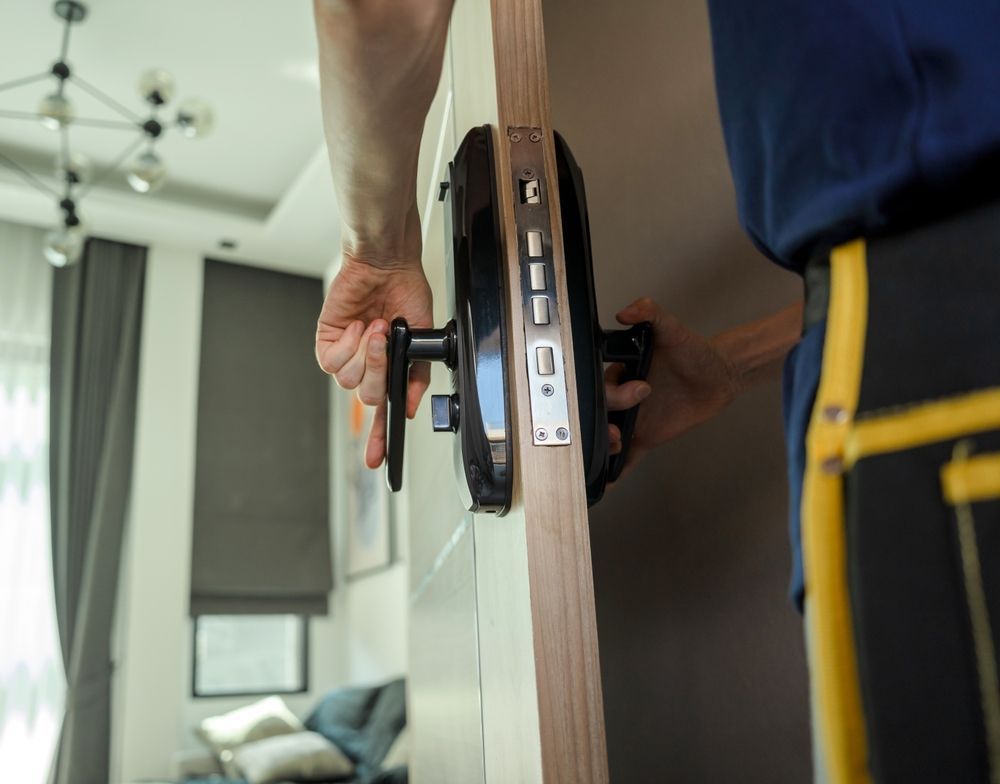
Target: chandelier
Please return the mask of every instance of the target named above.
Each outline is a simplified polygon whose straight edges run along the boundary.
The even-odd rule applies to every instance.
[[[179,104],[175,113],[168,119],[163,115],[164,107],[174,98],[175,86],[172,76],[164,70],[150,68],[139,77],[138,89],[146,106],[141,114],[133,111],[80,77],[67,62],[71,29],[87,17],[87,5],[77,0],[57,0],[52,10],[64,23],[59,56],[49,70],[0,84],[0,91],[52,79],[55,88],[41,99],[36,112],[0,110],[0,118],[36,121],[60,136],[55,170],[55,183],[51,185],[24,166],[0,151],[0,163],[13,171],[32,187],[55,199],[61,216],[60,223],[47,234],[44,252],[49,262],[58,267],[74,263],[81,255],[87,235],[87,225],[81,216],[80,204],[83,197],[130,159],[125,178],[133,190],[141,194],[155,192],[167,179],[167,167],[156,151],[156,143],[167,131],[175,131],[188,138],[202,137],[211,131],[214,121],[212,109],[201,99],[188,99]],[[139,132],[108,166],[95,174],[89,160],[71,147],[70,130],[73,126]],[[69,85],[88,94],[119,115],[115,120],[78,117],[68,89]]]

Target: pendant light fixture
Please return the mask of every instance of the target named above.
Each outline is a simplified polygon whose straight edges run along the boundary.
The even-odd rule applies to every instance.
[[[195,98],[183,100],[170,116],[165,108],[174,99],[176,88],[173,77],[163,69],[151,68],[140,75],[137,87],[146,107],[140,112],[135,112],[80,77],[67,61],[72,28],[85,20],[88,14],[88,6],[78,0],[57,0],[53,7],[54,14],[64,22],[59,56],[48,71],[0,83],[0,91],[49,80],[55,82],[41,99],[35,112],[0,110],[0,119],[33,120],[59,136],[54,186],[0,151],[0,163],[15,172],[32,187],[54,198],[61,214],[58,225],[48,234],[44,255],[55,267],[71,264],[80,259],[87,235],[87,226],[79,211],[80,201],[92,188],[106,180],[127,161],[126,182],[139,194],[151,193],[162,187],[168,176],[167,166],[156,150],[157,141],[167,132],[174,131],[187,138],[204,137],[213,129],[214,113],[206,102]],[[70,131],[74,126],[137,132],[118,156],[95,175],[88,159],[71,147]],[[118,120],[79,117],[70,93],[77,90],[86,93],[116,113]]]

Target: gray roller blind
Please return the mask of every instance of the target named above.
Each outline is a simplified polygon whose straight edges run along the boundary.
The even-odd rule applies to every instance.
[[[321,280],[206,259],[199,384],[195,496],[190,608],[192,614],[275,613],[325,614],[332,581],[329,535],[329,383],[316,364],[313,350],[316,322],[323,296]]]

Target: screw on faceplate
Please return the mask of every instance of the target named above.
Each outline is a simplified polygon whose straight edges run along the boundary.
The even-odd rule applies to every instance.
[[[559,440],[566,440],[569,435],[567,428],[557,428],[556,435]]]
[[[541,391],[544,396],[552,396],[554,393],[554,388],[551,384],[546,384],[541,387]]]
[[[516,133],[512,133],[510,136],[510,140],[515,143],[520,142],[521,138],[520,134]]]
[[[534,173],[532,169],[527,168],[522,171],[522,176],[529,179],[534,178]]]
[[[540,428],[535,432],[535,436],[537,440],[542,441],[546,440],[548,436],[547,430]]]
[[[530,141],[537,142],[541,140],[541,134],[537,132],[532,132],[529,137]]]

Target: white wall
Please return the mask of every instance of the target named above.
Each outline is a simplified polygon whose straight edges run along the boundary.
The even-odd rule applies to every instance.
[[[193,251],[157,246],[150,249],[147,268],[131,510],[119,600],[112,747],[112,783],[167,777],[172,752],[198,746],[190,730],[200,719],[250,702],[248,698],[198,699],[191,698],[192,625],[187,613],[193,499],[203,255]],[[389,569],[354,582],[343,581],[344,527],[340,472],[340,391],[332,389],[331,431],[334,448],[331,463],[335,584],[329,616],[310,620],[310,692],[285,698],[292,710],[303,717],[322,694],[335,686],[383,680],[406,671],[406,563],[398,562]],[[396,553],[405,554],[405,543],[398,535]]]
[[[408,525],[405,516],[405,506],[397,495],[391,497],[391,534],[394,563],[387,569],[352,580],[347,579],[348,528],[346,495],[346,463],[357,456],[348,454],[347,428],[350,394],[332,385],[331,413],[333,432],[333,451],[334,559],[335,581],[333,614],[342,620],[346,631],[341,637],[344,681],[350,683],[373,682],[407,672],[408,590],[407,535]]]

